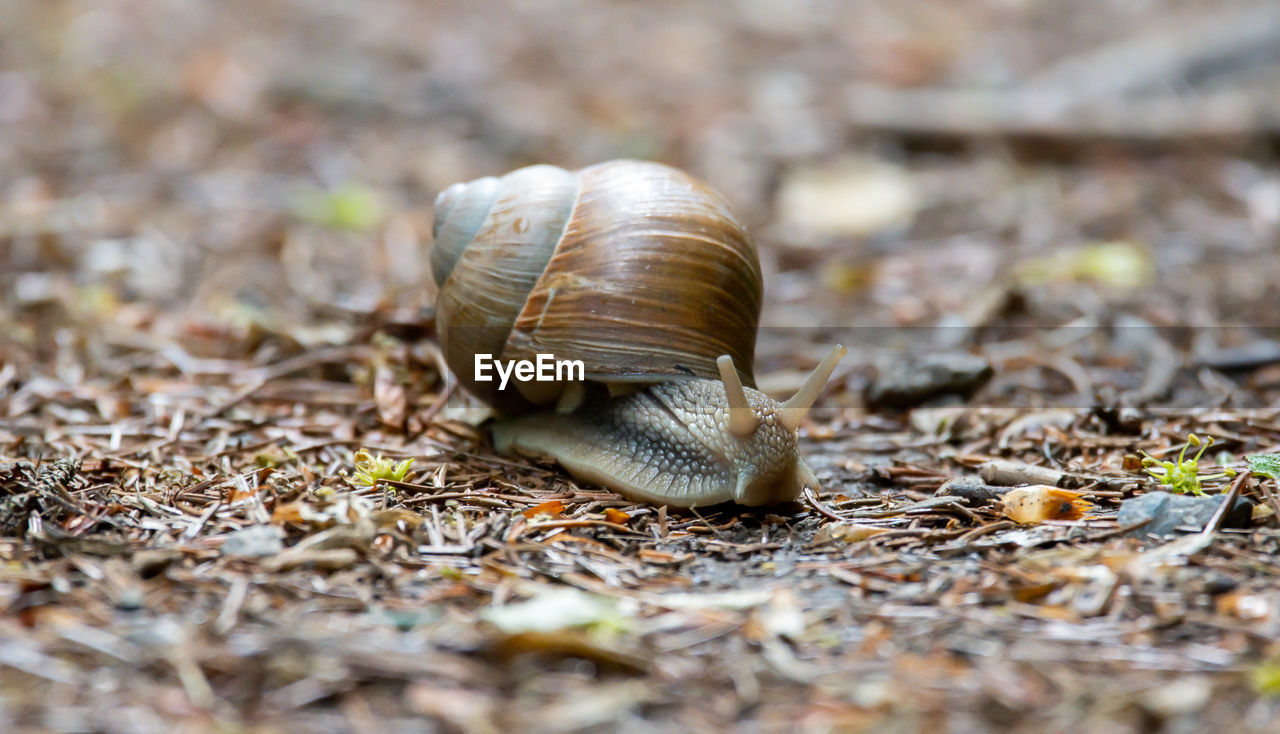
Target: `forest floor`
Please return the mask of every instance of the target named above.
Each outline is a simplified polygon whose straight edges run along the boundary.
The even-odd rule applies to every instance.
[[[894,13],[865,4],[629,4],[610,8],[393,2],[324,7],[280,0],[228,12],[188,3],[0,2],[0,426],[0,731],[781,731],[1267,732],[1280,717],[1280,516],[1275,479],[1247,472],[1246,456],[1280,453],[1280,102],[1276,10],[1268,3],[1144,3],[1071,19],[1058,4],[920,2]],[[448,184],[541,161],[576,166],[625,155],[683,166],[724,192],[755,232],[767,283],[756,370],[763,388],[786,394],[834,341],[851,347],[800,436],[822,486],[803,502],[774,508],[656,509],[574,481],[552,466],[498,455],[441,375],[427,266],[432,197]],[[1161,489],[1139,459],[1175,460],[1190,434],[1215,439],[1200,464],[1236,470],[1204,488],[1250,501],[1249,511],[1155,538],[1116,521],[1121,503]],[[1088,511],[1017,524],[1000,498],[1018,484],[1055,485],[1090,503]],[[362,453],[413,462],[402,481],[361,482]],[[886,385],[925,373],[922,360],[956,370],[884,399]]]

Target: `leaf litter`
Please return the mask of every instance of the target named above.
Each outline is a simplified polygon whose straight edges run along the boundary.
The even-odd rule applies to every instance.
[[[215,418],[196,419],[237,390],[230,377],[201,376],[162,412],[133,392],[140,379],[182,381],[162,352],[139,349],[128,359],[129,381],[96,364],[83,381],[8,392],[5,405],[24,400],[24,412],[4,423],[0,480],[4,505],[0,678],[74,689],[87,717],[129,704],[166,720],[281,719],[296,711],[318,717],[331,700],[354,700],[498,731],[518,720],[501,691],[514,684],[524,705],[554,719],[581,697],[628,691],[620,711],[660,710],[667,720],[703,721],[696,697],[718,691],[775,713],[796,708],[873,724],[946,705],[948,689],[1028,713],[1055,699],[1051,691],[1085,671],[1147,691],[1135,704],[1164,716],[1196,716],[1266,688],[1280,614],[1275,587],[1280,534],[1270,516],[1242,531],[1204,531],[1160,544],[1136,542],[1114,520],[1121,501],[1158,488],[1158,480],[1123,459],[1141,446],[1158,456],[1186,429],[1230,434],[1239,450],[1275,445],[1280,433],[1269,420],[1221,413],[1206,417],[1151,416],[1129,441],[1091,444],[1104,419],[1089,413],[1008,436],[1009,418],[964,417],[970,426],[930,457],[909,440],[839,479],[829,469],[814,502],[750,512],[724,507],[677,511],[638,505],[539,467],[490,455],[474,428],[435,417],[416,435],[391,429],[360,403],[275,395],[301,377],[277,376]],[[1188,714],[1155,691],[1184,675],[1197,675],[1210,693]],[[829,438],[880,436],[892,447],[904,435],[897,424],[870,417],[835,427]],[[1049,440],[1075,437],[1056,452],[1062,471],[1036,463]],[[1240,466],[1236,490],[1266,501],[1259,479]],[[440,392],[412,396],[411,415],[431,411]],[[432,691],[466,691],[466,706],[446,707]],[[132,682],[100,691],[84,684],[95,674]],[[377,331],[387,317],[373,312],[359,331]],[[432,363],[411,361],[399,367],[428,374]],[[105,423],[97,406],[108,401],[117,418]],[[423,373],[417,384],[444,384]]]

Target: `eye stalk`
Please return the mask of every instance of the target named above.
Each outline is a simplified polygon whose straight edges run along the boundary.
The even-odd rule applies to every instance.
[[[840,360],[847,354],[847,349],[838,343],[815,368],[797,392],[781,406],[778,416],[779,422],[790,431],[797,430]],[[724,387],[729,408],[729,432],[741,439],[750,438],[759,427],[759,417],[752,411],[730,354],[723,354],[716,361]]]
[[[717,358],[717,364],[725,390],[729,411],[728,427],[731,434],[740,439],[746,439],[753,435],[759,427],[759,418],[751,408],[730,355],[726,354]]]
[[[794,431],[798,429],[808,411],[816,400],[839,361],[847,354],[847,349],[838,343],[815,368],[798,391],[782,405],[779,415],[779,421],[790,430]]]

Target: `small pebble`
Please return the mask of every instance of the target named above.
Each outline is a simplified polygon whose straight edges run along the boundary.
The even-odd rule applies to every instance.
[[[1117,523],[1124,528],[1149,519],[1149,523],[1131,532],[1135,537],[1146,538],[1162,537],[1179,534],[1175,529],[1183,527],[1201,531],[1222,502],[1222,495],[1202,496],[1175,494],[1164,491],[1154,491],[1123,501],[1117,517]],[[1222,526],[1232,528],[1246,528],[1250,525],[1253,503],[1245,498],[1238,498],[1233,508],[1227,513]]]
[[[236,531],[227,536],[222,546],[221,551],[224,556],[253,557],[271,557],[283,551],[283,534],[279,527],[268,525],[256,525]]]
[[[994,373],[992,366],[983,358],[963,353],[930,354],[917,359],[899,361],[880,372],[867,387],[864,397],[868,405],[874,409],[901,409],[914,407],[939,398],[956,395],[967,400],[990,380]]]
[[[965,475],[947,481],[935,492],[935,496],[953,496],[961,498],[970,506],[984,506],[999,500],[1004,493],[1009,491],[1009,487],[994,487],[986,484],[979,476]]]

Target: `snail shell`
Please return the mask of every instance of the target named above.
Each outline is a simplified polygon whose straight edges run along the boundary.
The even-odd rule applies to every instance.
[[[622,159],[574,171],[541,165],[449,187],[437,197],[431,265],[438,288],[436,319],[445,359],[465,387],[504,415],[492,428],[497,450],[549,455],[578,478],[608,486],[636,499],[685,507],[731,501],[752,505],[792,500],[816,480],[797,452],[797,427],[845,350],[837,345],[795,396],[782,404],[754,389],[753,359],[762,288],[758,258],[745,230],[719,194],[683,172],[658,164]],[[587,381],[609,390],[573,384],[517,382],[513,390],[475,379],[475,355],[488,354],[505,361],[530,360],[548,352],[558,359],[582,360]]]
[[[531,382],[518,383],[519,395],[471,379],[475,354],[491,354],[502,360],[534,359],[539,352],[584,361],[587,379],[610,383],[661,382],[676,376],[718,377],[717,357],[730,354],[745,385],[754,386],[753,359],[762,288],[759,262],[746,232],[719,193],[677,169],[655,163],[623,160],[603,163],[573,172],[544,164],[449,187],[437,197],[431,265],[439,291],[436,315],[446,360],[468,390],[505,413],[516,413],[555,401],[564,387]]]

